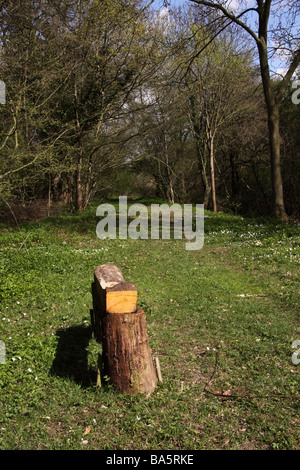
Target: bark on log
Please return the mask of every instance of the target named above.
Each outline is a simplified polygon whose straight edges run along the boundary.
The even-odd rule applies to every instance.
[[[112,383],[121,391],[128,393],[151,393],[156,386],[157,380],[150,351],[146,326],[146,320],[144,311],[138,308],[137,312],[129,314],[109,314],[104,316],[103,321],[103,335],[102,339],[104,367]]]
[[[137,290],[135,284],[125,282],[120,270],[115,265],[103,265],[96,268],[94,272],[94,281],[92,285],[95,331],[96,340],[102,343],[103,375],[107,375],[110,379],[112,384],[120,391],[127,393],[151,393],[157,385],[157,379],[150,350],[147,331],[145,312],[137,307]]]

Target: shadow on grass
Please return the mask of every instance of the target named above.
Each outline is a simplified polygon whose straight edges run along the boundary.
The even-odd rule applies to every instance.
[[[89,368],[87,347],[91,338],[91,328],[80,325],[64,329],[60,329],[56,333],[59,339],[55,357],[50,372],[51,375],[68,378],[73,380],[84,388],[96,383],[96,371]]]

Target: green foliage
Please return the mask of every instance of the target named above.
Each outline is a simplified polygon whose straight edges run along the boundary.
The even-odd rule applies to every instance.
[[[151,45],[151,38],[146,34],[145,15],[138,0],[121,4],[117,1],[65,2],[58,4],[47,1],[34,4],[27,0],[21,4],[9,1],[0,16],[1,36],[1,58],[0,71],[1,79],[7,83],[7,105],[1,106],[0,143],[1,158],[0,165],[0,195],[10,195],[25,203],[34,198],[53,197],[71,204],[79,210],[86,206],[92,189],[101,177],[128,160],[128,150],[120,143],[117,152],[111,150],[116,138],[121,142],[128,138],[127,123],[112,125],[111,121],[118,120],[123,107],[130,97],[141,74],[141,66]]]

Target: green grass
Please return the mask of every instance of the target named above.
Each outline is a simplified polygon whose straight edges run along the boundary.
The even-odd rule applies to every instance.
[[[185,240],[99,240],[96,235],[95,206],[82,214],[64,215],[24,224],[17,228],[1,226],[0,244],[0,338],[6,345],[6,364],[0,364],[0,449],[132,449],[171,450],[224,449],[299,449],[299,366],[292,363],[292,342],[300,338],[299,305],[300,226],[282,224],[271,219],[246,219],[232,215],[208,213],[205,222],[205,245],[200,251],[185,251]],[[139,307],[145,310],[152,354],[159,357],[164,381],[149,397],[118,394],[108,382],[100,389],[96,384],[96,365],[99,346],[91,337],[90,323],[91,289],[94,266],[112,262],[121,269],[125,280],[137,283]]]

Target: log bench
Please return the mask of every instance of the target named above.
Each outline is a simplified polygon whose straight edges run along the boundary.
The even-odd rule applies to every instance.
[[[94,333],[97,342],[102,343],[102,354],[101,377],[108,376],[112,384],[120,391],[127,393],[152,393],[158,383],[149,346],[145,313],[137,304],[137,285],[125,281],[119,268],[111,264],[105,264],[94,268],[94,281],[92,285],[93,306],[92,315],[92,321]]]

